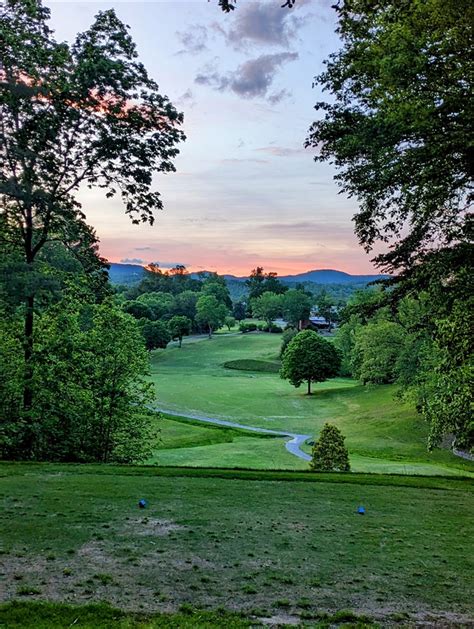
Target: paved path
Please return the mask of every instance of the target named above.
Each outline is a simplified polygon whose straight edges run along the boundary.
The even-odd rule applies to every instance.
[[[300,447],[310,436],[310,435],[292,433],[245,425],[221,419],[207,417],[207,416],[192,414],[186,412],[185,414],[158,407],[153,407],[153,410],[165,413],[168,415],[182,417],[200,421],[211,424],[239,429],[262,434],[270,434],[290,438],[285,444],[286,449],[292,454],[307,461],[311,460],[311,456],[304,452]]]

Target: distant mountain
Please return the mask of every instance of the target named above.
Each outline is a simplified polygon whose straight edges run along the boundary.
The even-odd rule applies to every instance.
[[[353,285],[357,284],[362,285],[380,279],[388,278],[391,276],[378,274],[370,275],[353,275],[343,272],[331,269],[320,269],[294,275],[278,276],[279,280],[288,285],[308,282],[321,285],[335,284],[342,285]],[[109,275],[111,283],[129,285],[137,283],[144,277],[144,267],[138,265],[130,264],[110,263]],[[226,273],[224,277],[229,285],[236,287],[237,284],[245,282],[249,277],[240,277]],[[191,277],[197,279],[199,274],[192,272]],[[204,271],[201,275],[209,273]]]
[[[365,284],[380,279],[386,279],[390,277],[389,275],[376,274],[370,275],[353,275],[343,272],[331,269],[317,269],[294,275],[278,276],[276,277],[285,284],[311,282],[317,284]],[[247,277],[240,277],[232,275],[223,275],[225,279],[232,282],[243,282],[247,280]]]
[[[331,269],[321,269],[319,270],[312,270],[301,274],[284,276],[277,277],[284,283],[290,283],[311,282],[317,284],[365,284],[376,280],[389,278],[389,275],[373,274],[375,275],[353,275],[343,272]]]
[[[110,282],[113,284],[126,285],[137,284],[143,277],[145,268],[139,265],[132,264],[110,263],[109,276]]]

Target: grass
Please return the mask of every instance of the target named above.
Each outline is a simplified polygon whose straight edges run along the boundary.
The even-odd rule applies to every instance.
[[[141,614],[125,612],[106,603],[99,603],[80,606],[76,606],[57,603],[47,603],[35,602],[21,603],[16,601],[0,607],[0,627],[18,628],[53,629],[60,629],[72,626],[83,629],[207,629],[218,626],[224,626],[230,629],[243,629],[252,627],[250,621],[235,614],[223,611],[211,612],[202,610],[186,609],[182,612],[145,615]]]
[[[427,425],[409,404],[403,403],[395,397],[396,389],[391,385],[364,387],[350,379],[337,378],[314,386],[315,395],[307,397],[302,389],[295,389],[275,373],[251,372],[225,368],[225,364],[254,362],[277,364],[281,335],[251,334],[217,338],[157,352],[152,355],[152,376],[157,392],[157,404],[168,410],[191,415],[206,415],[254,426],[301,433],[316,436],[326,421],[336,424],[346,437],[353,470],[363,472],[455,475],[474,476],[474,465],[440,449],[428,454],[426,447]],[[206,444],[199,440],[187,444],[187,448],[177,447],[158,452],[152,461],[168,465],[181,465],[302,469],[307,465],[284,450],[283,440],[256,441],[252,434]]]
[[[183,604],[188,609],[215,610],[220,607],[244,613],[245,618],[228,616],[201,626],[239,626],[256,613],[318,619],[329,624],[362,613],[377,621],[389,621],[394,614],[420,618],[469,623],[472,580],[472,481],[402,476],[322,475],[300,472],[190,469],[46,464],[1,464],[2,600],[42,600],[82,604],[105,601],[141,616],[124,616],[106,626],[135,627],[140,619],[148,626],[187,626],[180,617],[150,618],[156,612],[177,612]],[[68,626],[78,617],[79,626],[103,626],[67,607],[64,624],[45,623],[21,624],[36,608],[40,619],[54,613],[60,618],[60,609],[46,606],[43,610],[23,604],[0,609],[0,625],[40,627]],[[149,508],[138,510],[138,499],[146,498]],[[366,516],[356,515],[358,504],[366,506]],[[16,614],[20,621],[15,625],[10,621]]]

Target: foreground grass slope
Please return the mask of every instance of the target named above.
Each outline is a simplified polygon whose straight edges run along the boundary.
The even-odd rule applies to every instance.
[[[157,394],[157,405],[168,410],[191,415],[216,417],[249,425],[312,435],[316,435],[326,421],[336,424],[346,437],[354,470],[370,472],[436,474],[473,474],[474,466],[447,451],[426,452],[427,426],[411,406],[395,398],[395,388],[391,386],[362,387],[355,380],[338,378],[314,386],[315,395],[306,397],[303,388],[296,389],[273,373],[242,371],[224,368],[225,363],[238,361],[259,360],[273,365],[277,359],[281,340],[280,335],[264,334],[252,334],[216,338],[212,340],[190,343],[180,349],[174,348],[152,354],[152,375]],[[206,445],[199,442],[176,445],[176,449],[167,448],[166,452],[158,451],[152,461],[167,465],[204,465],[303,469],[307,465],[285,451],[281,440],[254,441],[251,435],[230,441]]]
[[[48,599],[79,604],[102,600],[128,610],[139,612],[173,611],[183,604],[212,609],[220,606],[260,617],[287,616],[311,619],[346,608],[384,622],[404,614],[413,619],[434,617],[441,621],[471,621],[473,503],[471,481],[379,477],[375,479],[362,476],[324,476],[344,483],[322,481],[313,475],[286,474],[281,481],[278,474],[253,473],[258,480],[245,480],[245,473],[235,473],[227,479],[217,477],[218,472],[186,477],[185,472],[148,468],[51,465],[1,464],[2,481],[0,524],[2,530],[1,583],[2,600]],[[140,498],[148,499],[149,507],[141,512],[136,505]],[[367,507],[366,517],[354,513],[359,503]]]

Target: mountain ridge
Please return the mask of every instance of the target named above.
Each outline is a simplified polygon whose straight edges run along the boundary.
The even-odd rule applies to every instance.
[[[354,275],[341,271],[333,269],[314,269],[299,274],[289,275],[277,276],[280,281],[287,284],[292,284],[310,282],[317,284],[354,284],[367,283],[382,279],[386,279],[390,277],[389,275],[379,274],[374,274]],[[132,284],[140,281],[144,274],[144,267],[140,265],[120,263],[110,263],[109,275],[111,283],[116,284]],[[229,281],[243,282],[247,280],[249,276],[238,276],[230,274],[224,274],[223,277]],[[191,273],[191,277],[197,277],[198,273]],[[202,273],[209,273],[207,270]]]

